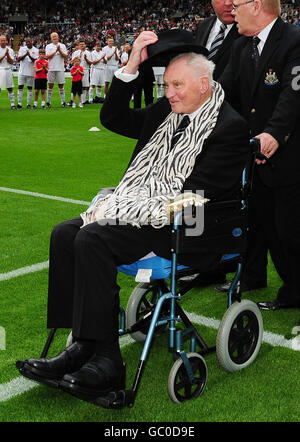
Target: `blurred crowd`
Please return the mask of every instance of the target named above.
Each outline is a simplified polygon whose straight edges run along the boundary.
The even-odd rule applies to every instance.
[[[56,1],[42,0],[15,0],[0,3],[0,34],[6,34],[9,46],[13,46],[15,30],[8,22],[9,15],[24,14],[28,15],[28,22],[25,26],[17,46],[22,46],[27,36],[32,37],[35,47],[40,48],[49,43],[50,33],[56,31],[69,50],[74,50],[75,42],[84,37],[88,47],[93,48],[97,41],[105,45],[108,36],[113,36],[116,42],[133,41],[141,27],[157,31],[165,30],[177,27],[194,31],[198,22],[214,13],[209,2],[194,0],[109,0],[81,0],[80,4],[70,0],[60,0]],[[295,2],[282,5],[282,19],[300,27],[299,5]]]

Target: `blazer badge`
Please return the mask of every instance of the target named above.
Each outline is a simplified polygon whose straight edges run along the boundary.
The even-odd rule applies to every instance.
[[[273,70],[274,69],[269,69],[269,72],[267,72],[265,78],[264,82],[267,86],[271,86],[275,85],[279,82],[278,78],[276,74]]]

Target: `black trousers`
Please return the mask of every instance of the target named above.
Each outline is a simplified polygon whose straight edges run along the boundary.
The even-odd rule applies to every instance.
[[[296,183],[291,185],[274,188],[269,187],[264,184],[258,174],[256,174],[254,183],[255,189],[253,197],[253,203],[257,220],[256,223],[260,230],[259,235],[263,240],[268,248],[273,262],[277,272],[283,282],[282,287],[278,290],[277,298],[292,305],[300,307],[300,289],[299,274],[300,252],[300,184]],[[253,244],[255,248],[258,245]]]
[[[145,106],[149,106],[148,105],[153,103],[153,83],[151,82],[145,82],[145,83],[140,85],[140,84],[136,85],[135,89],[134,90],[134,108],[141,108],[142,98],[142,92],[144,89],[144,94]]]
[[[118,333],[119,289],[117,282],[117,266],[135,261],[152,251],[156,242],[165,243],[165,257],[170,255],[170,246],[166,237],[169,233],[167,229],[159,230],[146,226],[140,229],[127,225],[101,225],[97,223],[90,224],[82,228],[82,221],[80,217],[61,223],[53,229],[50,242],[50,254],[48,304],[48,328],[72,328],[74,336],[84,339],[106,340],[110,338],[112,333]]]
[[[171,229],[169,225],[158,230],[148,225],[138,228],[128,225],[118,225],[93,223],[81,228],[82,224],[81,218],[77,218],[58,224],[52,231],[50,243],[48,304],[47,327],[52,328],[72,328],[74,336],[81,339],[106,340],[117,339],[119,327],[118,323],[119,309],[119,287],[117,283],[117,266],[134,262],[153,250],[157,255],[171,259]],[[197,260],[203,271],[210,270],[218,262],[220,254],[208,252],[207,247],[197,253]],[[189,265],[193,260],[194,255],[188,254],[179,256],[180,262]]]

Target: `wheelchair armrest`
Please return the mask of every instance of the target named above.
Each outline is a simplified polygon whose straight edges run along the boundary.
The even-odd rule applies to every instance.
[[[198,194],[190,192],[186,192],[177,196],[167,204],[165,206],[166,211],[170,216],[171,221],[173,221],[173,224],[177,224],[179,219],[184,215],[185,217],[190,215],[184,214],[185,208],[192,206],[197,207],[202,206],[209,201],[209,200]]]

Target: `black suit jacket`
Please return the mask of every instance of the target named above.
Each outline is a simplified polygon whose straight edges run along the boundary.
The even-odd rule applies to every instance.
[[[186,179],[183,190],[195,191],[204,190],[204,196],[212,200],[230,199],[237,196],[240,185],[241,174],[249,156],[249,129],[245,120],[225,101],[221,108],[215,128],[204,143],[202,151],[197,157],[194,168],[190,176]],[[165,97],[145,108],[135,109],[130,107],[130,101],[135,82],[125,83],[114,77],[100,113],[101,123],[107,128],[118,134],[138,140],[132,155],[130,163],[150,139],[152,135],[171,111],[169,103]],[[205,215],[205,225],[209,226],[214,225],[223,217],[233,215],[230,210],[226,215],[222,209],[219,213],[213,212],[209,215]],[[189,251],[199,249],[199,243],[192,238],[188,247]],[[206,235],[210,237],[210,231],[208,227]],[[202,242],[205,235],[201,235]]]
[[[235,40],[240,37],[240,35],[237,30],[236,24],[234,23],[231,29],[222,43],[219,48],[212,60],[216,65],[214,73],[214,79],[216,80],[220,77],[229,61],[230,57],[231,47]],[[195,36],[196,42],[200,45],[205,47],[207,43],[208,38],[213,27],[216,21],[216,16],[212,16],[199,23],[197,27],[195,32]]]
[[[231,59],[220,80],[226,94],[226,98],[232,105],[249,123],[252,137],[263,132],[270,133],[280,144],[278,150],[268,161],[266,165],[257,167],[257,170],[265,184],[274,187],[287,185],[300,181],[299,167],[300,161],[300,151],[299,147],[300,133],[300,85],[299,76],[300,56],[300,29],[293,25],[283,22],[279,17],[271,30],[260,57],[256,73],[251,63],[251,37],[243,37],[237,40],[232,48]]]

